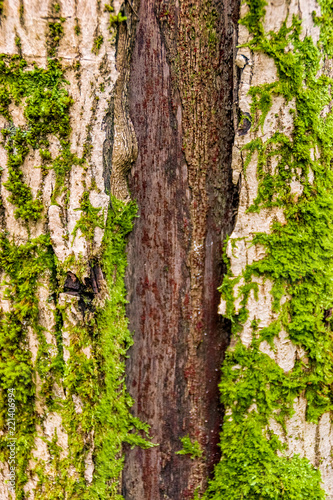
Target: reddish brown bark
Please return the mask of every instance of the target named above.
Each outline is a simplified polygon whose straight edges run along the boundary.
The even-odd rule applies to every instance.
[[[149,450],[127,450],[123,480],[123,494],[127,500],[187,499],[192,497],[195,488],[204,488],[207,477],[219,458],[218,438],[222,417],[218,389],[220,368],[228,341],[228,327],[217,315],[219,296],[217,289],[222,280],[222,240],[231,229],[234,199],[230,168],[233,127],[232,107],[234,78],[233,71],[233,44],[238,5],[237,0],[181,2],[179,7],[173,2],[142,0],[132,62],[130,85],[130,112],[138,141],[139,155],[130,175],[130,192],[138,202],[140,216],[129,239],[127,283],[129,294],[128,314],[135,341],[127,365],[127,382],[129,390],[135,400],[134,413],[151,425],[151,435],[160,446]],[[181,448],[180,438],[187,434],[200,442],[206,458],[202,460],[174,454]],[[213,41],[206,17],[215,11]]]

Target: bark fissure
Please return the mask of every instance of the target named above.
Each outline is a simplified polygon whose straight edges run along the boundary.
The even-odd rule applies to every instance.
[[[238,192],[231,183],[231,153],[234,132],[233,123],[234,56],[238,8],[238,2],[180,2],[141,2],[139,14],[140,19],[133,57],[130,86],[130,110],[139,145],[139,157],[130,174],[130,187],[132,194],[138,201],[140,217],[129,240],[129,269],[127,277],[130,328],[134,333],[134,344],[127,367],[128,387],[135,400],[135,413],[152,425],[152,434],[160,447],[147,451],[134,450],[127,453],[123,484],[125,499],[154,498],[191,498],[197,489],[202,491],[213,466],[219,458],[218,442],[222,416],[218,390],[220,368],[228,341],[228,323],[217,316],[219,297],[218,287],[223,277],[222,242],[232,229]],[[200,444],[204,454],[203,459],[174,455],[181,447],[180,437],[188,435]]]

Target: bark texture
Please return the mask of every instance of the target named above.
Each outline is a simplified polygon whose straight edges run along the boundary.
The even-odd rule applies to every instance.
[[[119,3],[80,0],[62,2],[31,0],[1,1],[0,47],[1,57],[1,130],[3,140],[0,147],[1,177],[1,401],[1,446],[0,499],[22,498],[116,498],[121,467],[121,447],[124,428],[134,429],[127,418],[129,399],[122,390],[123,356],[130,339],[122,313],[122,276],[124,261],[121,237],[109,245],[116,233],[131,229],[121,218],[129,198],[125,175],[137,153],[136,141],[128,113],[127,90],[131,10],[126,17]],[[14,429],[7,425],[9,397],[8,389],[14,392]],[[10,454],[6,446],[12,435],[17,446]],[[116,229],[111,229],[114,216],[118,216]],[[103,243],[107,219],[109,232]]]
[[[222,279],[222,242],[232,227],[234,192],[231,181],[230,161],[233,138],[233,58],[237,24],[238,2],[156,2],[149,0],[141,2],[130,80],[130,112],[138,141],[138,158],[130,173],[129,183],[132,196],[138,200],[140,216],[129,239],[127,285],[129,293],[128,315],[135,340],[127,366],[127,379],[129,390],[135,401],[134,414],[151,424],[151,434],[160,446],[149,450],[129,450],[126,455],[126,462],[123,478],[123,493],[126,499],[192,498],[195,490],[203,491],[208,477],[219,457],[218,439],[222,417],[218,388],[220,368],[228,341],[228,325],[216,314],[219,295],[217,289]],[[198,441],[204,453],[202,459],[175,455],[181,448],[180,438],[187,435]]]
[[[332,47],[333,14],[330,0],[206,0],[129,0],[125,2],[102,0],[4,0],[0,2],[0,408],[0,498],[5,500],[88,499],[162,500],[260,498],[271,500],[333,499],[332,361],[333,261],[333,178]],[[154,446],[146,441],[148,423]]]
[[[321,204],[319,192],[328,202],[330,189],[321,191],[317,168],[329,166],[314,116],[325,130],[330,118],[330,92],[325,103],[316,101],[320,85],[312,92],[313,81],[320,82],[321,75],[332,76],[332,68],[323,20],[329,11],[326,2],[274,0],[266,3],[244,2],[241,9],[236,63],[240,77],[237,107],[236,133],[232,159],[233,183],[241,185],[236,224],[227,245],[227,255],[230,265],[223,289],[219,313],[232,319],[234,326],[231,344],[228,350],[229,361],[222,376],[228,378],[221,389],[228,416],[223,430],[222,451],[225,457],[232,457],[232,435],[244,450],[242,461],[247,462],[246,448],[254,435],[247,421],[258,422],[267,410],[269,415],[262,432],[268,442],[274,435],[287,447],[277,455],[286,458],[286,464],[291,464],[295,457],[303,457],[321,471],[322,485],[329,499],[333,495],[331,391],[330,325],[327,321],[331,302],[326,286],[315,286],[318,269],[314,262],[322,258],[315,248],[323,244],[325,235],[306,213],[311,213],[316,203]],[[270,482],[268,473],[263,480],[263,489],[251,484],[250,476],[260,482],[260,473],[254,464],[254,457],[248,483],[243,478],[231,486],[225,481],[233,459],[225,458],[216,472],[215,486],[211,490],[227,495],[228,489],[238,494],[242,491],[253,494],[252,486],[261,493]],[[293,379],[295,384],[288,396],[273,396],[279,400],[276,405],[269,403],[269,392],[276,388],[273,374],[276,369],[282,387]],[[241,406],[244,416],[241,441],[233,422]],[[331,253],[325,251],[323,276],[330,276]],[[305,53],[308,43],[317,56],[307,65]],[[248,449],[261,448],[259,433]],[[267,407],[263,404],[260,393],[266,384]],[[260,376],[251,376],[251,369],[260,371],[264,375],[259,382]],[[283,38],[282,47],[276,47],[274,36]],[[304,94],[313,113],[301,104]],[[284,493],[288,499],[287,479],[283,477]],[[330,186],[330,166],[324,176]],[[262,465],[267,471],[269,461],[266,456]],[[331,135],[325,131],[324,135],[330,145]],[[327,217],[322,211],[317,220],[323,220]],[[279,420],[284,406],[287,415]],[[288,68],[285,64],[287,56],[291,58]],[[310,489],[317,481],[313,475]],[[316,498],[320,494],[313,492],[309,496]],[[301,143],[307,147],[300,154]],[[277,467],[274,474],[280,478]],[[313,302],[311,289],[316,297]]]

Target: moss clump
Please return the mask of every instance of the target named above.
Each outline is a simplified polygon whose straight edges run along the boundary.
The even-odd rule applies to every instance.
[[[125,17],[120,11],[117,15],[110,13],[109,24],[109,28],[110,30],[123,22],[125,22],[127,19],[126,15]]]
[[[56,55],[57,48],[61,39],[64,35],[64,28],[63,23],[64,23],[66,19],[60,17],[58,21],[49,22],[48,27],[48,56],[51,57],[55,57]]]
[[[64,181],[73,164],[80,164],[84,162],[70,152],[69,136],[70,132],[69,110],[73,101],[65,88],[66,83],[61,66],[57,60],[49,60],[47,69],[43,69],[36,66],[29,68],[25,60],[17,56],[10,56],[0,55],[0,112],[8,121],[8,126],[1,130],[8,156],[7,163],[9,178],[5,185],[11,195],[9,199],[16,207],[15,216],[27,222],[31,220],[36,221],[42,215],[43,205],[39,199],[33,199],[31,189],[24,183],[23,174],[21,168],[31,148],[38,149],[43,162],[44,168],[53,168],[56,173],[57,181],[54,195],[58,195],[58,190]],[[10,110],[10,105],[20,106],[24,101],[24,115],[27,125],[18,127],[14,126]],[[48,150],[50,134],[59,140],[60,148],[60,153],[53,161]]]
[[[175,453],[178,455],[184,455],[189,454],[192,460],[196,458],[201,458],[203,454],[203,452],[198,441],[192,441],[189,436],[189,435],[186,436],[180,439],[184,448]]]
[[[43,202],[39,199],[33,199],[31,189],[23,182],[23,174],[19,167],[23,164],[25,158],[29,152],[29,148],[26,141],[26,134],[20,129],[12,128],[12,132],[7,129],[2,129],[2,133],[7,139],[5,148],[8,154],[8,160],[7,164],[8,170],[8,181],[3,184],[11,194],[9,201],[18,207],[15,211],[15,217],[20,218],[25,221],[34,220],[38,220],[43,210]]]
[[[266,2],[262,0],[247,0],[248,12],[241,21],[248,29],[252,37],[248,45],[253,51],[260,51],[274,59],[278,75],[277,82],[252,87],[249,93],[252,97],[252,131],[262,127],[276,97],[283,97],[286,104],[293,102],[293,107],[290,111],[294,122],[294,129],[291,137],[277,130],[267,141],[259,137],[244,146],[245,168],[257,152],[258,195],[248,212],[259,212],[264,208],[283,207],[286,223],[273,222],[270,234],[256,233],[248,244],[265,246],[266,258],[247,266],[240,276],[234,277],[229,271],[220,290],[227,303],[227,317],[231,318],[236,345],[227,355],[222,369],[221,396],[227,411],[221,436],[222,459],[203,499],[275,499],[300,500],[305,498],[324,499],[320,474],[307,460],[296,455],[291,458],[279,439],[268,427],[273,418],[285,430],[285,419],[292,416],[295,398],[306,395],[307,403],[307,420],[317,422],[321,415],[333,409],[331,388],[333,381],[332,358],[332,330],[328,312],[333,306],[333,241],[332,237],[333,203],[332,193],[333,179],[332,168],[333,114],[324,112],[331,100],[331,86],[333,81],[325,75],[317,76],[323,60],[330,55],[328,47],[332,25],[332,7],[330,2],[321,2],[323,16],[314,18],[322,27],[319,44],[315,45],[310,37],[301,38],[301,21],[294,16],[290,25],[284,22],[278,32],[265,33],[263,26]],[[273,309],[278,318],[267,327],[260,329],[260,318],[252,322],[253,339],[248,349],[237,338],[249,316],[247,306],[250,290],[256,292],[258,285],[253,278],[269,278],[272,283]],[[296,361],[293,369],[286,373],[267,355],[260,352],[260,344],[264,339],[274,348],[273,340],[282,329],[287,332],[292,342],[306,351],[306,359]],[[234,289],[242,279],[244,284],[239,287],[240,309],[236,312],[234,306]],[[302,187],[301,193],[293,195],[290,184],[296,179]],[[281,307],[280,303],[282,296],[290,297]],[[237,238],[231,243],[237,247]]]
[[[104,9],[105,12],[114,12],[114,8],[113,6],[109,4],[105,4]]]
[[[92,244],[94,237],[96,227],[103,229],[104,227],[104,210],[98,207],[93,207],[90,201],[89,196],[89,192],[85,191],[82,196],[80,203],[80,208],[76,209],[82,211],[81,217],[77,222],[74,228],[73,233],[73,242],[79,228],[84,238],[91,244]]]
[[[126,21],[128,17],[124,16],[120,11],[118,14],[114,14],[114,7],[110,4],[105,4],[104,9],[105,12],[109,12],[109,29],[111,33],[113,33],[115,28],[121,24],[121,23]]]
[[[102,35],[98,35],[100,36],[95,37],[93,44],[92,52],[96,55],[97,55],[104,41],[104,37]]]

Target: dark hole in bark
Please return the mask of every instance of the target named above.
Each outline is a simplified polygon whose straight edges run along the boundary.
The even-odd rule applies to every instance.
[[[70,272],[67,273],[67,277],[64,286],[64,292],[70,295],[79,297],[79,301],[78,304],[83,315],[87,310],[94,311],[94,308],[92,303],[95,296],[97,294],[101,291],[103,279],[104,279],[102,271],[99,265],[97,264],[91,267],[90,277],[86,277],[82,283],[74,273]]]
[[[324,318],[326,326],[327,326],[332,323],[332,321],[333,309],[331,308],[324,311]]]
[[[68,272],[64,287],[64,291],[70,294],[77,295],[79,295],[79,292],[81,288],[81,285],[78,278],[77,279],[76,275],[71,272]]]
[[[239,116],[238,134],[241,136],[246,135],[249,130],[250,130],[251,126],[251,116],[249,113],[240,111]]]

